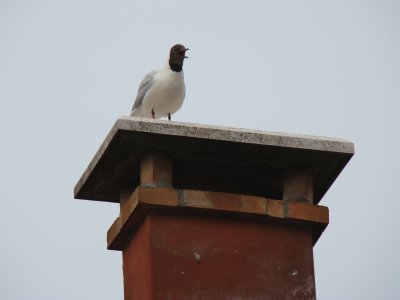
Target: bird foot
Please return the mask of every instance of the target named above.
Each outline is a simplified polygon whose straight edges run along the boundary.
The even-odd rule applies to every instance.
[[[155,119],[155,114],[154,109],[151,110],[152,118]]]
[[[168,120],[171,121],[171,115],[172,114],[168,113]]]

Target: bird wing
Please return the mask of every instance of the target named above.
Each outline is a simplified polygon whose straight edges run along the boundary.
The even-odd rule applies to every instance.
[[[138,90],[138,94],[137,95],[133,106],[132,111],[136,109],[142,105],[143,101],[145,95],[152,85],[154,81],[154,77],[157,72],[158,71],[152,71],[145,76],[140,85]]]

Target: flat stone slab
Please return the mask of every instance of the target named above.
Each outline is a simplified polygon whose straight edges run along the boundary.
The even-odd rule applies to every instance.
[[[354,154],[354,144],[341,139],[241,129],[178,122],[127,117],[121,117],[114,125],[75,187],[75,198],[113,202],[119,202],[119,192],[123,189],[137,187],[140,182],[139,162],[142,155],[154,149],[160,150],[171,156],[173,163],[173,186],[177,189],[190,189],[232,193],[259,196],[276,199],[282,199],[282,183],[285,172],[290,168],[305,166],[311,169],[314,182],[314,203],[317,204]]]

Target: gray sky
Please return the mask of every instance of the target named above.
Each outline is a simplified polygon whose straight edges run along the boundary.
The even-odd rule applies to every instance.
[[[317,291],[318,298],[324,300],[351,299],[393,299],[399,295],[400,245],[398,213],[400,209],[399,188],[400,120],[400,1],[166,1],[0,1],[0,250],[0,299],[22,299],[123,299],[121,252],[106,251],[105,233],[118,214],[118,204],[73,200],[73,187],[117,118],[129,114],[140,81],[147,72],[164,65],[170,48],[176,41],[190,48],[184,67],[187,91],[184,106],[172,119],[179,121],[346,138],[355,143],[356,154],[320,203],[330,208],[331,222],[314,248]]]

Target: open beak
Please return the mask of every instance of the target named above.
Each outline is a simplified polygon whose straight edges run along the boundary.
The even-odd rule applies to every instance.
[[[184,52],[183,55],[184,53],[184,58],[188,58],[189,57],[185,55],[185,52],[189,50],[189,48],[185,48]]]

